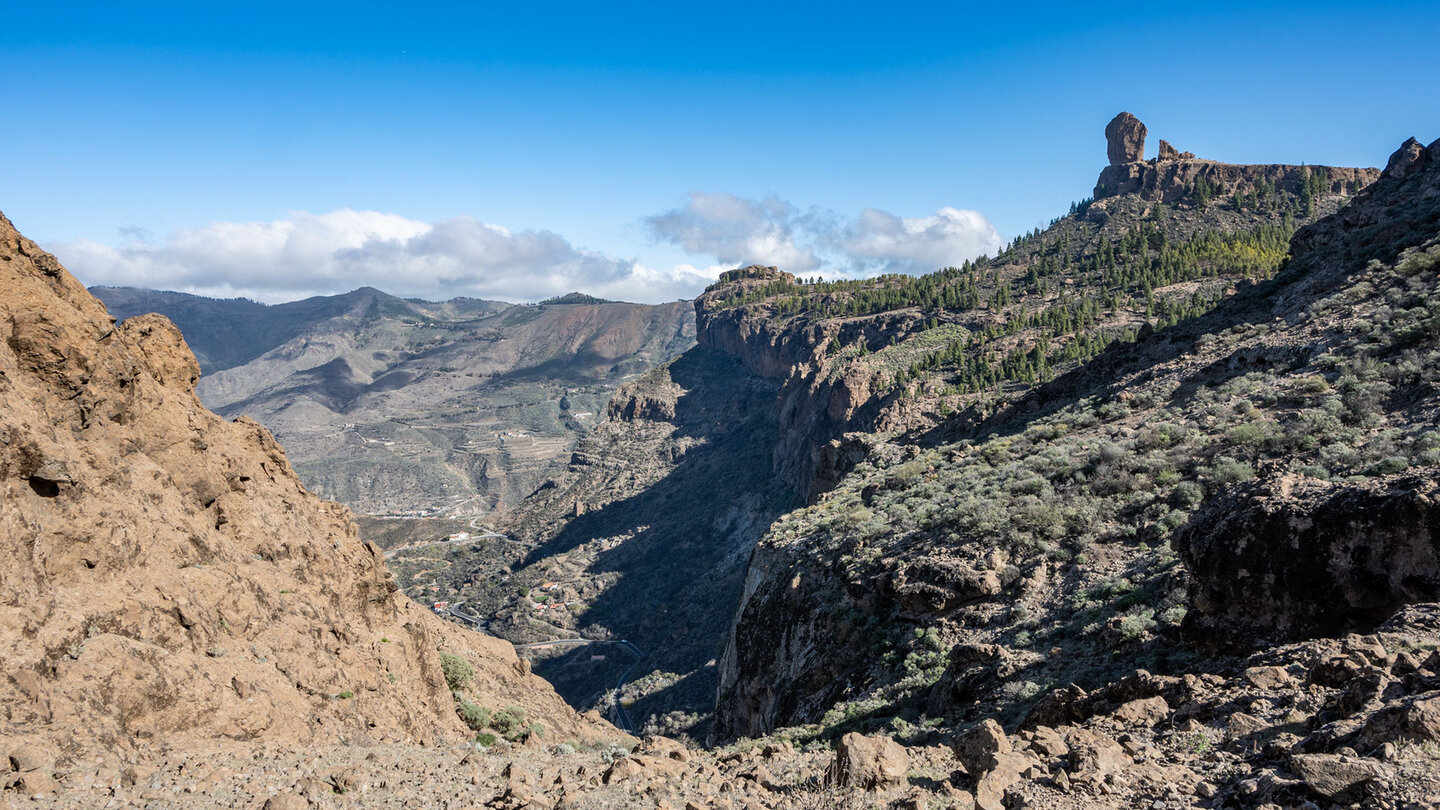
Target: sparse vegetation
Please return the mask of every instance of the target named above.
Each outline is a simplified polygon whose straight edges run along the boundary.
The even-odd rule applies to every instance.
[[[465,658],[451,653],[441,652],[440,657],[442,670],[447,684],[451,691],[459,691],[466,688],[475,675],[474,667]]]

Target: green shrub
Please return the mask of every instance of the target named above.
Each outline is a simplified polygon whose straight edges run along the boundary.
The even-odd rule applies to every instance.
[[[492,747],[497,743],[498,739],[495,734],[485,733],[481,733],[476,735],[474,742],[486,748]]]
[[[505,736],[515,733],[523,728],[525,713],[524,709],[518,706],[511,705],[493,714],[489,724],[494,730]]]
[[[1172,505],[1181,509],[1192,510],[1199,506],[1205,495],[1203,488],[1198,484],[1192,481],[1182,481],[1173,488],[1170,498]]]
[[[337,694],[335,698],[342,699],[349,699],[353,698],[353,691],[349,690],[345,690]]]
[[[1386,475],[1401,472],[1410,466],[1409,460],[1405,457],[1396,455],[1394,456],[1389,456],[1376,463],[1366,470],[1367,475]]]
[[[1141,608],[1123,617],[1119,627],[1122,638],[1126,640],[1137,640],[1155,629],[1154,611],[1147,608]]]
[[[1249,464],[1232,458],[1222,456],[1217,458],[1209,469],[1209,478],[1216,486],[1253,480],[1255,476],[1254,468]]]
[[[440,656],[443,673],[447,684],[452,691],[462,690],[474,677],[475,671],[472,665],[465,659],[457,655],[441,652]]]
[[[462,700],[457,702],[456,709],[457,714],[468,727],[477,732],[482,731],[491,724],[491,711],[468,701]]]

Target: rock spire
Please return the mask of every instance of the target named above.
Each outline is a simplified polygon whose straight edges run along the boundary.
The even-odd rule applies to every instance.
[[[1120,112],[1106,127],[1107,150],[1110,165],[1118,165],[1143,161],[1147,129],[1141,121],[1129,112]]]

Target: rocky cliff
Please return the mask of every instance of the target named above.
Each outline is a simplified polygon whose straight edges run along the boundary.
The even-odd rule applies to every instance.
[[[1165,140],[1160,141],[1159,154],[1147,162],[1144,158],[1146,127],[1130,113],[1121,113],[1107,126],[1106,133],[1110,164],[1102,171],[1093,193],[1096,200],[1133,193],[1146,201],[1172,203],[1200,194],[1206,197],[1272,193],[1277,190],[1302,194],[1337,194],[1357,191],[1373,182],[1379,175],[1379,169],[1275,164],[1261,165],[1238,165],[1197,158],[1193,153],[1179,151]]]
[[[302,743],[383,740],[430,743],[467,736],[441,669],[440,650],[468,658],[477,670],[470,693],[492,704],[516,703],[565,734],[592,735],[544,682],[528,673],[509,644],[447,625],[398,594],[377,548],[359,541],[348,510],[307,493],[271,434],[250,419],[227,422],[204,408],[194,394],[200,368],[175,327],[159,315],[134,318],[119,324],[62,266],[0,218],[0,485],[0,739],[50,761],[86,750],[121,752],[152,741],[214,738]]]
[[[754,376],[780,383],[775,406],[778,422],[772,446],[772,473],[788,490],[809,497],[830,487],[846,468],[847,444],[841,440],[846,432],[868,432],[881,425],[887,390],[873,383],[877,372],[866,364],[833,357],[835,347],[865,347],[866,353],[895,343],[925,328],[925,318],[919,308],[908,307],[851,318],[816,317],[778,318],[766,307],[735,304],[777,289],[799,289],[794,276],[772,267],[753,266],[729,272],[695,301],[698,344],[734,357]],[[837,295],[819,305],[837,304],[844,297]],[[905,419],[889,419],[892,428]]]
[[[1341,637],[1349,632],[1369,632],[1406,604],[1440,601],[1440,469],[1424,469],[1355,484],[1334,483],[1290,475],[1244,486],[1208,503],[1173,542],[1190,572],[1189,610],[1182,631],[1188,641],[1203,646],[1248,649],[1317,636]]]

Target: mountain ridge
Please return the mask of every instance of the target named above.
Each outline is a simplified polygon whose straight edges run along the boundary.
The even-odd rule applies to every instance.
[[[439,303],[405,300],[371,288],[258,309],[248,302],[220,302],[193,296],[111,288],[96,290],[122,319],[151,309],[172,316],[212,362],[197,388],[206,404],[228,415],[251,414],[275,431],[310,488],[368,513],[484,517],[502,511],[531,491],[589,429],[614,385],[689,347],[694,332],[687,305],[648,305],[590,301],[542,305],[513,305],[462,298]]]

